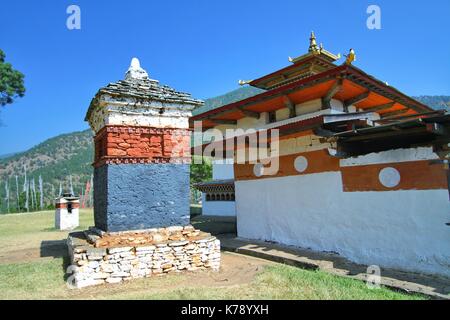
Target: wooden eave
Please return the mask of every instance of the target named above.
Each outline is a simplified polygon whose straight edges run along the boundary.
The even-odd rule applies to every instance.
[[[393,131],[398,132],[402,129],[421,128],[425,131],[427,131],[427,124],[431,124],[435,123],[440,124],[446,126],[450,126],[450,114],[442,114],[440,115],[427,117],[423,118],[415,119],[408,119],[404,120],[400,119],[395,122],[372,127],[358,129],[341,132],[334,135],[335,137],[344,139],[348,140],[357,139],[357,140],[364,139],[369,139],[375,134],[378,138],[378,134],[383,133],[389,133]],[[436,113],[441,113],[443,112],[436,111]]]
[[[312,76],[298,80],[293,82],[248,98],[191,117],[191,127],[194,121],[202,121],[204,129],[213,127],[219,124],[235,124],[237,120],[247,117],[243,110],[247,110],[256,113],[275,111],[286,107],[285,102],[288,98],[292,103],[297,104],[325,97],[336,85],[338,81],[342,82],[339,90],[332,97],[343,102],[355,100],[354,105],[362,111],[370,112],[376,109],[381,116],[389,118],[401,115],[411,115],[431,111],[432,109],[404,94],[396,89],[352,66],[342,65]]]
[[[410,119],[400,120],[392,123],[371,127],[363,128],[336,133],[327,137],[328,140],[337,143],[337,156],[341,157],[356,156],[376,152],[400,148],[406,148],[424,146],[433,146],[437,151],[442,150],[447,150],[445,153],[448,157],[448,145],[450,142],[450,115],[441,113],[438,113],[438,115],[415,119]]]
[[[324,123],[324,116],[318,116],[307,119],[304,119],[270,128],[265,130],[267,131],[266,140],[264,140],[258,135],[258,143],[270,143],[272,135],[272,130],[278,130],[278,136],[280,140],[290,139],[293,136],[298,136],[298,132],[307,132],[315,129],[321,127]],[[194,154],[197,148],[202,148],[202,152],[208,145],[212,148],[223,147],[223,150],[227,150],[226,145],[233,145],[235,150],[239,147],[237,143],[238,139],[248,135],[244,134],[244,135],[226,139],[211,143],[207,142],[202,145],[195,146],[191,147],[191,153]],[[232,142],[234,140],[232,144],[226,142]]]

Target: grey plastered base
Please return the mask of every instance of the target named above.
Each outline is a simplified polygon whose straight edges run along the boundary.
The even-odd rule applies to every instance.
[[[189,224],[190,220],[189,165],[185,164],[109,164],[94,169],[94,206],[95,226],[101,230],[113,232],[118,231],[137,230],[173,226],[184,226]]]

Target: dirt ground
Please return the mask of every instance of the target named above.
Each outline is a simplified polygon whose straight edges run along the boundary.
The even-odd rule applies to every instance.
[[[64,293],[60,292],[56,292],[51,298],[59,299],[62,298],[78,299],[103,298],[114,296],[121,298],[123,294],[127,292],[138,296],[144,293],[147,289],[151,288],[151,292],[166,292],[185,287],[199,288],[203,287],[214,288],[224,288],[229,289],[241,287],[251,283],[255,278],[258,273],[263,271],[264,267],[273,263],[269,261],[233,253],[223,252],[220,271],[185,272],[177,274],[165,274],[160,276],[134,280],[119,284],[110,284],[84,288],[81,290],[64,290]],[[0,263],[19,263],[41,261],[53,259],[53,256],[60,257],[66,256],[66,250],[61,240],[61,245],[54,244],[48,247],[44,250],[37,248],[30,248],[25,250],[15,251],[10,251],[6,258],[0,256]],[[42,250],[46,252],[47,256],[41,257]],[[61,277],[64,271],[62,267],[61,272]],[[65,266],[68,261],[65,257]]]
[[[265,266],[275,264],[269,261],[233,253],[222,252],[221,268],[219,272],[208,271],[198,272],[185,272],[181,274],[173,274],[143,279],[138,279],[117,285],[102,285],[83,289],[83,291],[77,290],[68,290],[64,292],[65,298],[83,298],[119,295],[128,289],[137,291],[144,287],[151,287],[152,291],[171,290],[186,286],[191,286],[194,282],[196,287],[231,288],[251,283],[257,274],[263,270]],[[61,268],[61,277],[68,262],[68,256],[66,242],[67,233],[63,232],[40,230],[36,234],[21,241],[18,237],[8,240],[0,251],[0,264],[17,264],[50,261],[56,258],[62,259],[65,266]],[[232,231],[233,221],[217,224],[201,219],[201,221],[193,222],[194,227],[207,227],[207,231],[215,233],[220,229],[227,233]],[[54,298],[60,298],[60,292],[55,293]]]
[[[369,290],[363,282],[334,276],[324,272],[309,271],[292,267],[251,256],[227,251],[222,251],[221,268],[219,272],[209,271],[186,272],[135,279],[117,284],[110,284],[71,290],[65,285],[70,276],[66,272],[69,262],[66,241],[68,232],[60,231],[52,227],[54,223],[54,213],[49,211],[0,216],[0,294],[0,299],[187,299],[347,299],[421,299],[422,297],[406,295],[383,288],[377,291]],[[234,219],[220,219],[202,216],[193,218],[191,222],[194,227],[217,236],[221,241],[225,250],[235,238],[236,225]],[[93,225],[93,215],[91,210],[80,210],[80,227],[76,230],[84,230]]]
[[[251,283],[257,274],[263,270],[263,267],[272,263],[261,259],[253,258],[231,253],[222,253],[221,268],[219,272],[208,271],[196,272],[185,272],[177,274],[164,275],[142,279],[137,279],[117,285],[103,285],[92,287],[83,288],[83,290],[71,290],[65,298],[84,299],[89,296],[96,297],[100,297],[104,294],[113,295],[120,294],[129,289],[132,290],[138,286],[143,286],[140,282],[145,281],[147,287],[151,287],[152,291],[158,291],[163,290],[168,291],[188,286],[194,288],[206,287],[211,288],[225,288],[230,289]]]
[[[204,285],[212,285],[220,283],[229,285],[237,283],[250,282],[258,271],[262,270],[262,266],[272,264],[272,262],[265,260],[232,253],[222,252],[221,268],[220,272],[204,272],[202,276],[195,280],[205,281]],[[56,257],[67,257],[67,248],[65,245],[65,240],[59,240],[47,245],[41,246],[41,248],[28,248],[23,250],[13,251],[15,250],[0,254],[0,264],[22,263],[46,260],[52,259]],[[196,273],[188,273],[190,281],[195,279],[197,275]],[[207,273],[207,277],[203,276]]]

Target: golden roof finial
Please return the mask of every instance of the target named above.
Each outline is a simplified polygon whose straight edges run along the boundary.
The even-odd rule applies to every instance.
[[[238,83],[240,86],[246,85],[253,81],[254,80],[239,80]]]
[[[353,48],[351,48],[348,55],[344,55],[346,58],[345,64],[347,65],[351,65],[353,62],[354,61],[356,60],[356,56],[355,52]]]
[[[311,31],[310,38],[309,37],[310,43],[308,53],[294,58],[290,57],[288,57],[289,62],[296,63],[312,56],[320,56],[323,58],[327,59],[329,61],[333,62],[341,58],[340,54],[336,55],[335,55],[328,51],[324,49],[324,47],[322,43],[320,43],[320,47],[317,43],[316,37],[314,31]]]
[[[311,31],[310,40],[309,52],[318,52],[319,50],[318,46],[317,45],[316,38],[314,32],[315,31]]]

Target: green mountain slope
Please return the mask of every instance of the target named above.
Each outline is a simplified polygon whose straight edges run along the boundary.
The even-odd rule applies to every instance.
[[[238,101],[258,94],[264,92],[264,90],[249,86],[245,86],[247,87],[242,87],[222,95],[212,98],[206,99],[204,105],[194,110],[193,115],[199,114],[219,107],[224,105]]]
[[[51,204],[55,195],[58,195],[60,182],[64,191],[69,189],[69,176],[72,175],[72,183],[75,193],[79,194],[86,183],[90,179],[92,172],[91,164],[93,160],[93,147],[91,130],[84,131],[65,134],[49,139],[25,152],[19,153],[6,158],[0,159],[0,207],[0,211],[5,212],[7,204],[5,198],[6,193],[5,186],[6,180],[9,185],[10,198],[14,199],[10,204],[10,210],[14,211],[16,204],[16,183],[15,176],[18,176],[19,188],[19,194],[23,189],[26,168],[28,181],[32,181],[34,178],[36,192],[38,189],[38,180],[40,175],[43,180],[43,191],[46,204]]]
[[[437,110],[450,110],[450,96],[420,96],[416,97],[413,97],[417,100]]]

